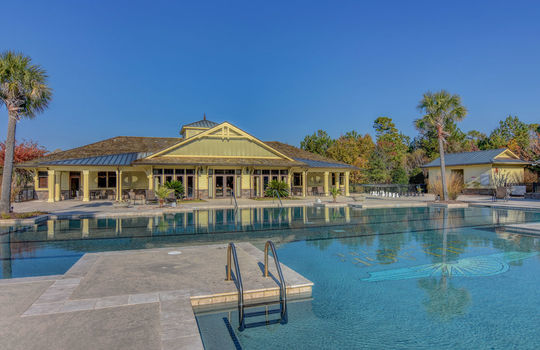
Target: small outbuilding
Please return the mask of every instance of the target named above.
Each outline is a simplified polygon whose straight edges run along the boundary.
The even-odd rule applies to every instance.
[[[523,183],[524,179],[524,169],[531,163],[521,159],[506,147],[501,149],[445,154],[446,176],[456,175],[463,179],[464,187],[464,193],[469,194],[488,194],[496,186],[494,182],[498,178],[504,178],[508,184],[516,184]],[[440,157],[423,166],[423,168],[427,169],[429,182],[441,177],[440,162]]]

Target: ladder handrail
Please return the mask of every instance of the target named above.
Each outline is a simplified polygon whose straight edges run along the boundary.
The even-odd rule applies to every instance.
[[[278,257],[276,251],[275,246],[273,242],[269,240],[265,243],[264,258],[264,277],[268,277],[268,248],[271,249],[279,279],[280,283],[280,292],[281,314],[282,318],[286,323],[286,287],[285,282]]]
[[[244,299],[243,286],[236,250],[234,243],[230,242],[228,246],[227,253],[227,268],[226,281],[232,281],[231,270],[231,262],[234,262],[235,268],[236,284],[238,291],[238,313],[240,328],[241,331],[245,328],[244,311]]]
[[[278,191],[274,189],[273,193],[274,195],[274,199],[277,195],[277,197],[279,201],[280,206],[283,207],[283,204]]]
[[[236,197],[234,190],[234,188],[231,192],[232,196],[230,197],[234,200],[235,208],[236,209],[238,209],[238,205]]]

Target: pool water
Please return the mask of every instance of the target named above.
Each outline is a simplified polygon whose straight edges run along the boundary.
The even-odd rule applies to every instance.
[[[312,298],[289,302],[287,325],[275,324],[238,331],[237,309],[198,313],[197,319],[204,344],[206,349],[371,349],[540,349],[540,299],[537,294],[540,283],[540,236],[514,234],[504,229],[504,225],[517,222],[540,222],[540,213],[479,208],[442,210],[420,208],[363,211],[356,226],[326,227],[327,234],[281,243],[278,250],[280,261],[314,282]],[[259,316],[252,321],[264,321],[280,315]]]
[[[199,313],[197,319],[206,349],[300,349],[415,348],[540,349],[540,299],[537,294],[540,283],[540,236],[513,234],[504,225],[540,221],[540,212],[481,208],[456,209],[424,208],[369,209],[298,207],[281,208],[200,211],[151,217],[106,219],[51,220],[27,227],[3,228],[0,239],[1,278],[7,278],[59,274],[66,272],[84,253],[210,243],[248,241],[261,248],[268,238],[276,242],[281,261],[314,282],[312,299],[290,301],[288,308],[288,322],[239,331],[236,309]]]

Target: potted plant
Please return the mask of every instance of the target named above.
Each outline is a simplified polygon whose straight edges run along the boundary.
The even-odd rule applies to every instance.
[[[332,187],[330,190],[330,194],[331,194],[333,198],[333,199],[334,204],[337,200],[338,195],[342,195],[341,190],[336,187]]]
[[[157,190],[155,191],[155,195],[157,196],[159,201],[160,207],[163,207],[163,205],[165,201],[170,194],[174,192],[174,190],[166,187],[167,186],[159,186]]]

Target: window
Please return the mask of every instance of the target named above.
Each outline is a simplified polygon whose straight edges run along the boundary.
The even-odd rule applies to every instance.
[[[331,173],[331,185],[334,186],[335,186],[336,182],[336,180],[335,173]]]
[[[98,172],[98,188],[112,188],[116,187],[116,172]]]
[[[116,187],[116,173],[114,172],[109,172],[107,173],[108,177],[108,182],[107,180],[108,187],[113,188],[111,187]]]
[[[293,176],[293,186],[302,186],[302,174],[300,173],[294,173]]]
[[[38,187],[41,188],[47,188],[48,186],[48,172],[46,171],[38,171]]]
[[[340,185],[345,185],[345,175],[344,173],[340,173],[339,176],[339,181]]]

